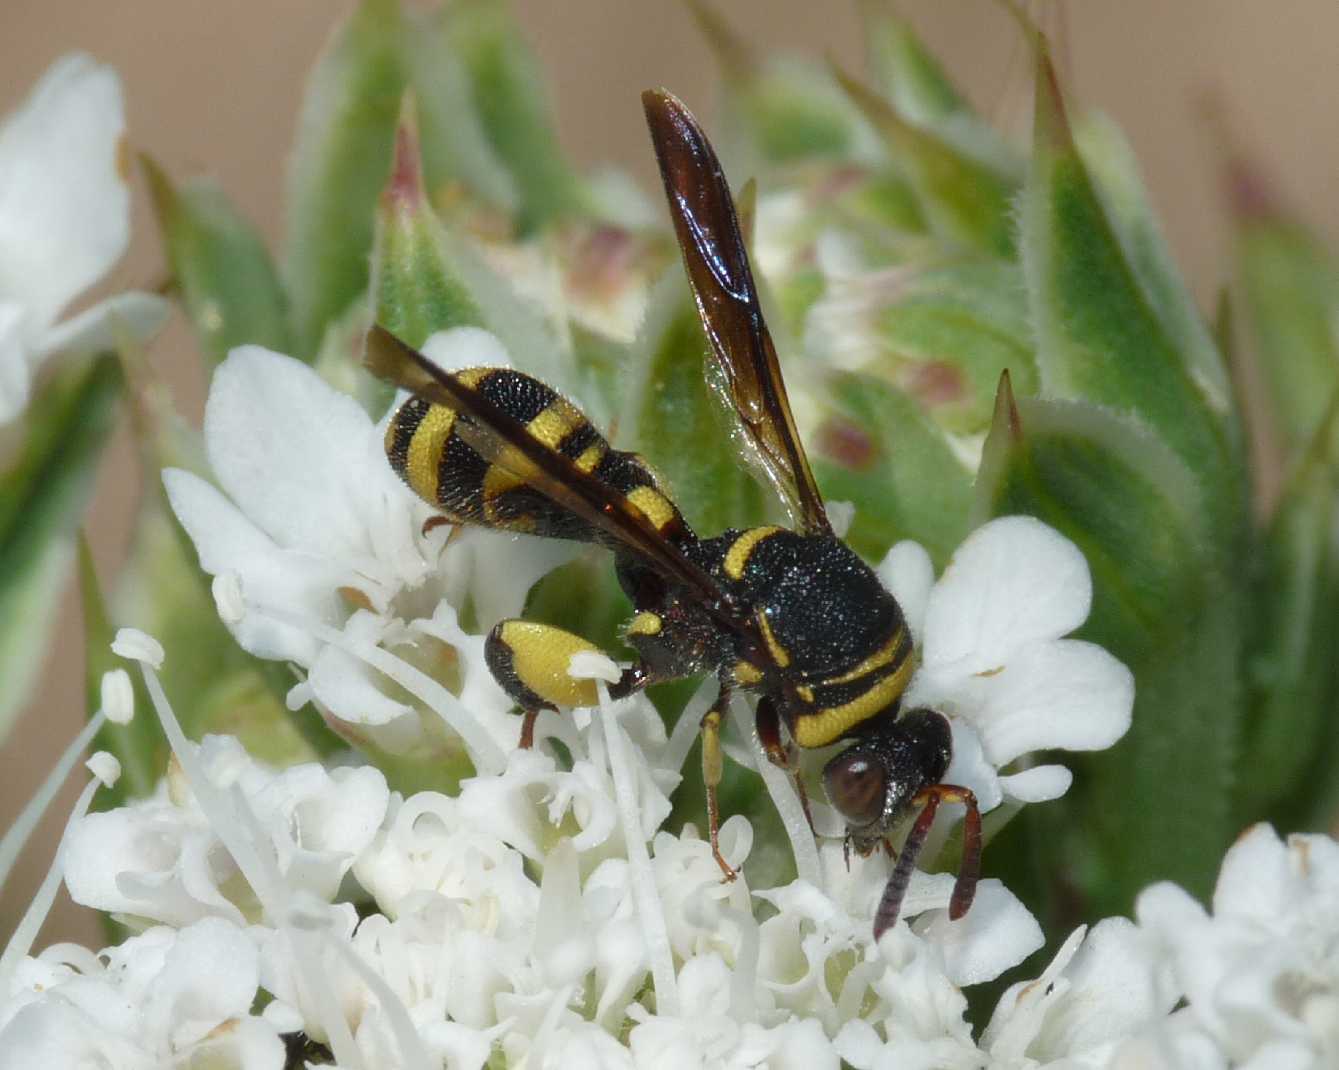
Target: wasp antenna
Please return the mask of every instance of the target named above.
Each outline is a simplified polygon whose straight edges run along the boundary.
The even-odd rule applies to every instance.
[[[961,801],[967,808],[964,820],[962,856],[958,875],[950,902],[949,913],[950,920],[957,920],[966,914],[973,901],[980,874],[980,864],[982,845],[981,815],[974,793],[966,789],[955,789],[954,795],[947,792],[941,793],[951,801]]]
[[[936,815],[940,797],[936,792],[926,795],[925,804],[905,842],[884,891],[874,917],[874,936],[876,943],[885,932],[895,924],[916,862]]]

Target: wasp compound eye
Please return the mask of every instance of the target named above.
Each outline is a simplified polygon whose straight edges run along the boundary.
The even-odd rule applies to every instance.
[[[823,773],[824,784],[829,799],[852,827],[862,827],[874,824],[883,816],[887,794],[888,776],[884,763],[877,757],[856,747],[841,753],[828,762]]]

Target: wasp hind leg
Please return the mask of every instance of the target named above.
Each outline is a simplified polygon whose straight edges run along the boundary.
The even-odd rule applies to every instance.
[[[765,755],[770,762],[790,774],[811,833],[815,833],[814,822],[807,792],[800,773],[798,749],[792,741],[783,742],[780,717],[772,700],[765,695],[758,699],[755,716],[755,729]]]

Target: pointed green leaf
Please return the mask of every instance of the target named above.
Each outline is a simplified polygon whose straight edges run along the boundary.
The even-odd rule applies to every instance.
[[[1315,793],[1309,774],[1331,735],[1337,682],[1333,655],[1339,631],[1339,545],[1336,541],[1334,502],[1339,483],[1333,461],[1334,440],[1339,421],[1333,402],[1329,416],[1286,486],[1262,542],[1247,660],[1251,705],[1243,736],[1239,810],[1241,824],[1276,815],[1276,807]]]
[[[863,0],[859,5],[868,61],[873,83],[885,94],[895,108],[913,122],[927,124],[960,113],[970,112],[970,105],[949,78],[935,57],[924,46],[909,23],[900,16],[889,0]]]
[[[557,139],[546,92],[535,57],[517,29],[507,4],[492,0],[458,0],[447,7],[446,26],[455,53],[463,63],[471,86],[474,109],[495,155],[508,170],[521,200],[518,224],[524,232],[566,215],[586,213],[590,208],[582,181],[567,163]]]
[[[891,105],[858,81],[839,71],[835,72],[840,85],[883,140],[893,163],[918,193],[923,210],[934,231],[949,240],[1005,256],[1012,254],[1014,239],[1012,206],[1017,184],[1013,177],[970,157],[933,132],[919,128],[902,117]]]
[[[731,424],[706,378],[707,339],[681,267],[675,263],[653,292],[652,307],[626,373],[630,379],[620,424],[620,437],[643,455],[660,475],[692,528],[713,536],[726,528],[752,526],[763,521],[769,496],[753,478],[732,443]]]
[[[1012,146],[974,110],[916,34],[910,23],[899,15],[890,0],[864,0],[860,4],[871,86],[902,116],[917,127],[931,131],[964,154],[1002,176],[1017,180],[1022,174],[1021,162]]]
[[[845,374],[832,378],[823,399],[824,417],[808,446],[811,463],[826,499],[855,503],[855,517],[847,537],[852,546],[870,560],[879,560],[895,542],[909,537],[923,544],[941,568],[967,531],[971,497],[971,472],[953,452],[945,436],[914,400],[887,382],[867,375]]]
[[[1085,895],[1083,916],[1130,912],[1134,895],[1153,880],[1172,879],[1201,896],[1211,888],[1223,852],[1234,832],[1232,793],[1242,706],[1239,589],[1217,570],[1195,479],[1175,454],[1133,420],[1083,403],[1021,399],[1015,408],[1004,390],[985,452],[977,486],[977,517],[1023,513],[1039,517],[1074,541],[1084,553],[1093,575],[1093,608],[1080,636],[1101,644],[1130,666],[1137,685],[1132,729],[1111,750],[1078,759],[1075,789],[1067,799],[1063,836],[1040,837],[1050,878],[1076,883]]]
[[[151,794],[165,768],[167,744],[148,704],[148,698],[138,674],[130,674],[135,697],[135,715],[128,725],[106,724],[95,738],[92,749],[109,751],[120,761],[121,775],[115,784],[97,795],[97,806],[108,809]],[[81,536],[78,545],[78,568],[85,643],[86,706],[90,717],[101,705],[101,681],[106,671],[126,668],[124,661],[112,653],[110,646],[116,630],[108,617],[96,571],[86,539]]]
[[[1035,329],[1042,388],[1049,395],[1083,399],[1139,419],[1168,444],[1200,481],[1214,522],[1210,529],[1226,544],[1234,546],[1242,525],[1243,480],[1233,429],[1227,426],[1221,398],[1207,388],[1196,362],[1181,349],[1179,336],[1164,320],[1126,254],[1073,141],[1054,74],[1043,47],[1039,53],[1033,162],[1022,202],[1021,252]]]
[[[446,225],[433,212],[424,188],[415,109],[407,101],[396,135],[393,170],[379,203],[373,264],[372,301],[376,321],[412,345],[421,346],[434,332],[461,326],[482,326],[498,336],[519,366],[571,394],[574,384],[569,351],[560,345],[540,309],[519,296],[507,281],[499,277],[465,238]]]
[[[200,179],[176,186],[151,158],[141,157],[169,263],[187,313],[204,353],[216,364],[235,346],[253,342],[283,353],[289,349],[285,299],[275,268],[258,232],[238,214],[216,183]]]
[[[308,80],[287,186],[287,230],[284,275],[291,301],[292,339],[297,355],[308,359],[314,356],[328,322],[343,313],[367,285],[377,197],[389,170],[396,120],[406,82],[401,50],[403,22],[398,0],[364,0],[335,33]]]
[[[427,10],[406,12],[404,52],[409,71],[409,81],[417,101],[422,133],[422,149],[427,187],[436,203],[439,192],[456,185],[463,186],[475,198],[510,215],[519,209],[520,193],[515,179],[495,150],[474,101],[474,89],[463,59],[457,52],[451,22],[458,17],[457,4],[446,3]]]
[[[1290,218],[1253,182],[1250,194],[1239,189],[1235,198],[1236,256],[1246,321],[1252,332],[1273,432],[1289,454],[1298,455],[1317,432],[1327,401],[1339,385],[1339,343],[1335,331],[1335,311],[1339,306],[1339,260],[1316,233]],[[1236,185],[1243,186],[1248,180],[1242,176]]]
[[[15,460],[0,478],[0,644],[0,678],[6,682],[0,697],[0,740],[6,735],[28,698],[43,663],[60,596],[74,558],[74,535],[90,496],[101,451],[113,427],[122,380],[116,360],[108,355],[70,368],[51,380],[32,403],[25,418],[25,438]]]
[[[1231,391],[1223,357],[1176,264],[1150,204],[1132,147],[1116,124],[1103,114],[1087,115],[1077,126],[1074,139],[1130,266],[1163,328],[1202,392],[1209,407],[1230,429],[1237,429],[1231,413]]]
[[[423,183],[416,125],[412,109],[406,106],[397,129],[394,167],[380,201],[374,263],[373,289],[377,322],[410,344],[420,347],[433,332],[451,327],[483,325],[481,313],[444,256],[439,225],[429,205]]]

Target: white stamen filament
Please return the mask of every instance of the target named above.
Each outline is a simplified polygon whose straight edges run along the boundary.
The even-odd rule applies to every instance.
[[[319,955],[319,934],[287,922],[283,927],[298,967],[298,976],[305,985],[308,996],[315,1005],[317,1022],[325,1029],[325,1038],[338,1065],[353,1070],[365,1070],[364,1062]]]
[[[338,648],[369,665],[408,692],[439,716],[463,741],[478,772],[482,774],[499,774],[506,768],[506,756],[484,728],[452,693],[431,677],[375,644],[351,638],[341,631],[317,621],[279,608],[248,603],[248,612],[263,615],[275,621],[306,632],[321,641]]]
[[[731,703],[731,715],[738,730],[745,739],[754,739],[753,747],[756,767],[781,818],[795,857],[797,876],[820,890],[825,889],[815,838],[797,793],[787,774],[776,766],[761,753],[761,744],[755,740],[755,729],[746,706],[737,695]]]
[[[4,885],[17,859],[33,830],[40,821],[79,757],[106,721],[104,711],[99,710],[88,721],[63,752],[36,792],[28,802],[0,841],[0,889]]]
[[[664,765],[670,769],[681,770],[700,731],[700,723],[717,693],[717,681],[708,675],[703,681],[685,706],[674,726],[664,751]]]
[[[252,830],[244,827],[227,795],[210,781],[201,766],[193,746],[187,739],[170,705],[155,672],[148,662],[141,661],[141,669],[150,698],[173,753],[182,769],[196,799],[212,827],[262,904],[262,908],[272,917],[281,917],[281,882],[272,863],[267,867],[251,838]]]
[[[658,1014],[676,1016],[680,1013],[680,1002],[666,922],[641,824],[631,764],[625,749],[626,737],[617,721],[614,705],[603,682],[597,682],[600,705],[600,718],[624,834],[634,899],[647,943]]]
[[[403,1002],[384,979],[366,963],[355,949],[336,939],[327,932],[326,939],[348,963],[377,998],[382,1010],[386,1014],[400,1051],[401,1063],[407,1070],[429,1070],[431,1063],[422,1045],[421,1039]]]
[[[27,956],[52,906],[64,872],[64,863],[70,831],[86,814],[94,795],[103,782],[95,776],[83,789],[67,821],[54,857],[47,873],[0,957],[0,992],[10,993],[12,976],[20,961]]]

